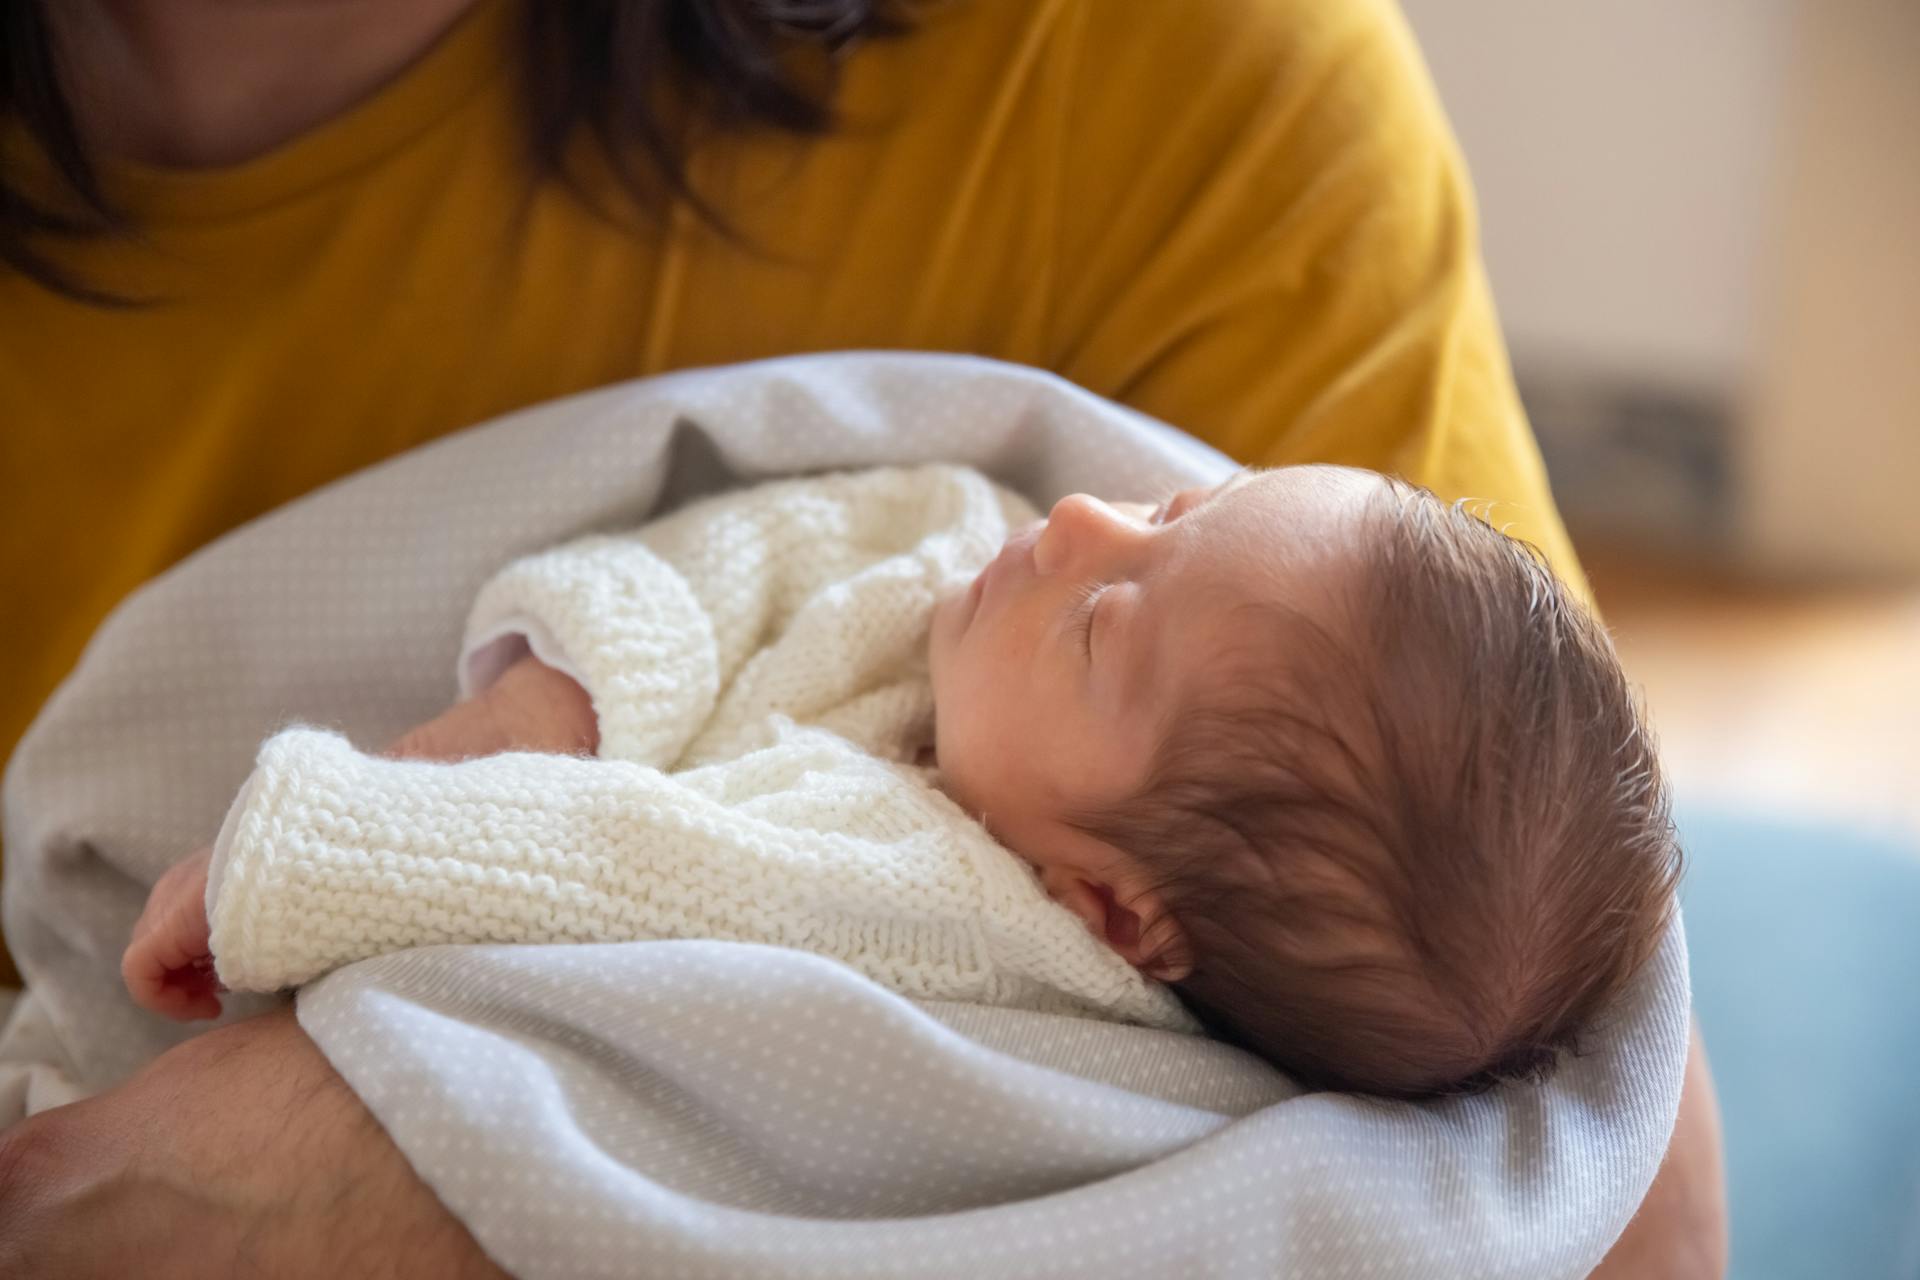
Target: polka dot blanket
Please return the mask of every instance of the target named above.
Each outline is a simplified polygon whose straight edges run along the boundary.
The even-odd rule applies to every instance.
[[[1301,1091],[1260,1062],[1200,1037],[1028,1012],[909,1002],[820,957],[773,948],[706,941],[415,949],[347,967],[298,993],[299,1021],[488,1253],[515,1276],[534,1278],[1068,1277],[1543,1278],[1585,1276],[1622,1228],[1654,1175],[1677,1109],[1689,1016],[1684,944],[1678,923],[1613,1026],[1548,1084],[1417,1106]],[[478,585],[509,559],[589,531],[632,526],[665,505],[752,479],[819,469],[941,460],[974,464],[1043,504],[1076,488],[1122,497],[1220,477],[1231,464],[1178,433],[1039,373],[965,357],[847,353],[676,374],[543,405],[437,442],[320,490],[222,538],[135,594],[109,619],[17,751],[5,783],[6,925],[30,984],[0,1037],[0,1123],[108,1086],[192,1031],[139,1012],[120,989],[116,960],[149,886],[169,863],[212,835],[265,735],[291,720],[327,725],[372,748],[450,702],[462,623]],[[264,1007],[234,999],[229,1020]]]

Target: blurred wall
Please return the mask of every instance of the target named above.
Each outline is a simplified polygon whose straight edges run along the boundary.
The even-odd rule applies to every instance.
[[[1475,175],[1488,265],[1521,381],[1573,523],[1664,545],[1685,542],[1758,571],[1780,574],[1920,571],[1920,508],[1903,496],[1920,471],[1920,23],[1917,0],[1615,0],[1602,6],[1538,0],[1404,0]]]
[[[1874,574],[1920,571],[1920,282],[1920,0],[1811,0],[1799,13],[1787,98],[1795,105],[1783,144],[1788,157],[1780,251],[1754,385],[1751,446],[1744,452],[1746,544],[1757,559],[1788,572],[1809,573],[1832,567]]]
[[[1793,0],[1614,0],[1598,5],[1551,0],[1404,0],[1476,179],[1489,269],[1514,350],[1534,357],[1576,360],[1687,381],[1737,381],[1750,370],[1754,310],[1768,216],[1779,181],[1779,137]]]

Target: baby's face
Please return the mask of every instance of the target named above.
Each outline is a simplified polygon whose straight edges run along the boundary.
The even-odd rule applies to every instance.
[[[931,654],[939,763],[951,794],[1010,847],[1041,867],[1096,854],[1064,818],[1132,794],[1144,784],[1158,741],[1200,681],[1221,678],[1219,660],[1233,640],[1236,606],[1255,599],[1281,602],[1317,617],[1334,608],[1334,583],[1348,565],[1362,499],[1383,481],[1370,473],[1332,466],[1239,473],[1217,487],[1183,491],[1158,507],[1109,503],[1081,494],[1061,499],[1044,520],[1015,532],[967,590],[942,601],[933,617]]]

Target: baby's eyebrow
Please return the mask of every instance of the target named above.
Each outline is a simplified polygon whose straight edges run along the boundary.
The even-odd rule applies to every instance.
[[[1205,494],[1186,509],[1187,514],[1217,500],[1249,480],[1256,474],[1255,468],[1241,467],[1232,474],[1207,490]]]
[[[1258,472],[1253,467],[1241,467],[1213,488],[1205,501],[1212,501],[1250,481]]]

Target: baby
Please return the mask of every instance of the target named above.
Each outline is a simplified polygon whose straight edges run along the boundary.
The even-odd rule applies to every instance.
[[[476,602],[459,671],[470,696],[534,673],[555,707],[582,707],[584,758],[504,736],[457,765],[376,759],[319,730],[290,729],[267,742],[211,853],[174,868],[156,887],[122,966],[136,1000],[177,1017],[217,1013],[216,985],[270,991],[399,947],[436,943],[713,937],[797,947],[838,959],[903,994],[1115,1018],[1173,1030],[1202,1029],[1261,1055],[1310,1086],[1418,1098],[1540,1076],[1603,1015],[1662,937],[1679,863],[1654,753],[1605,634],[1529,549],[1422,490],[1363,471],[1319,466],[1248,472],[1149,508],[1070,495],[1037,522],[1019,498],[958,467],[874,471],[778,482],[700,502],[625,537],[588,539],[508,567]]]

